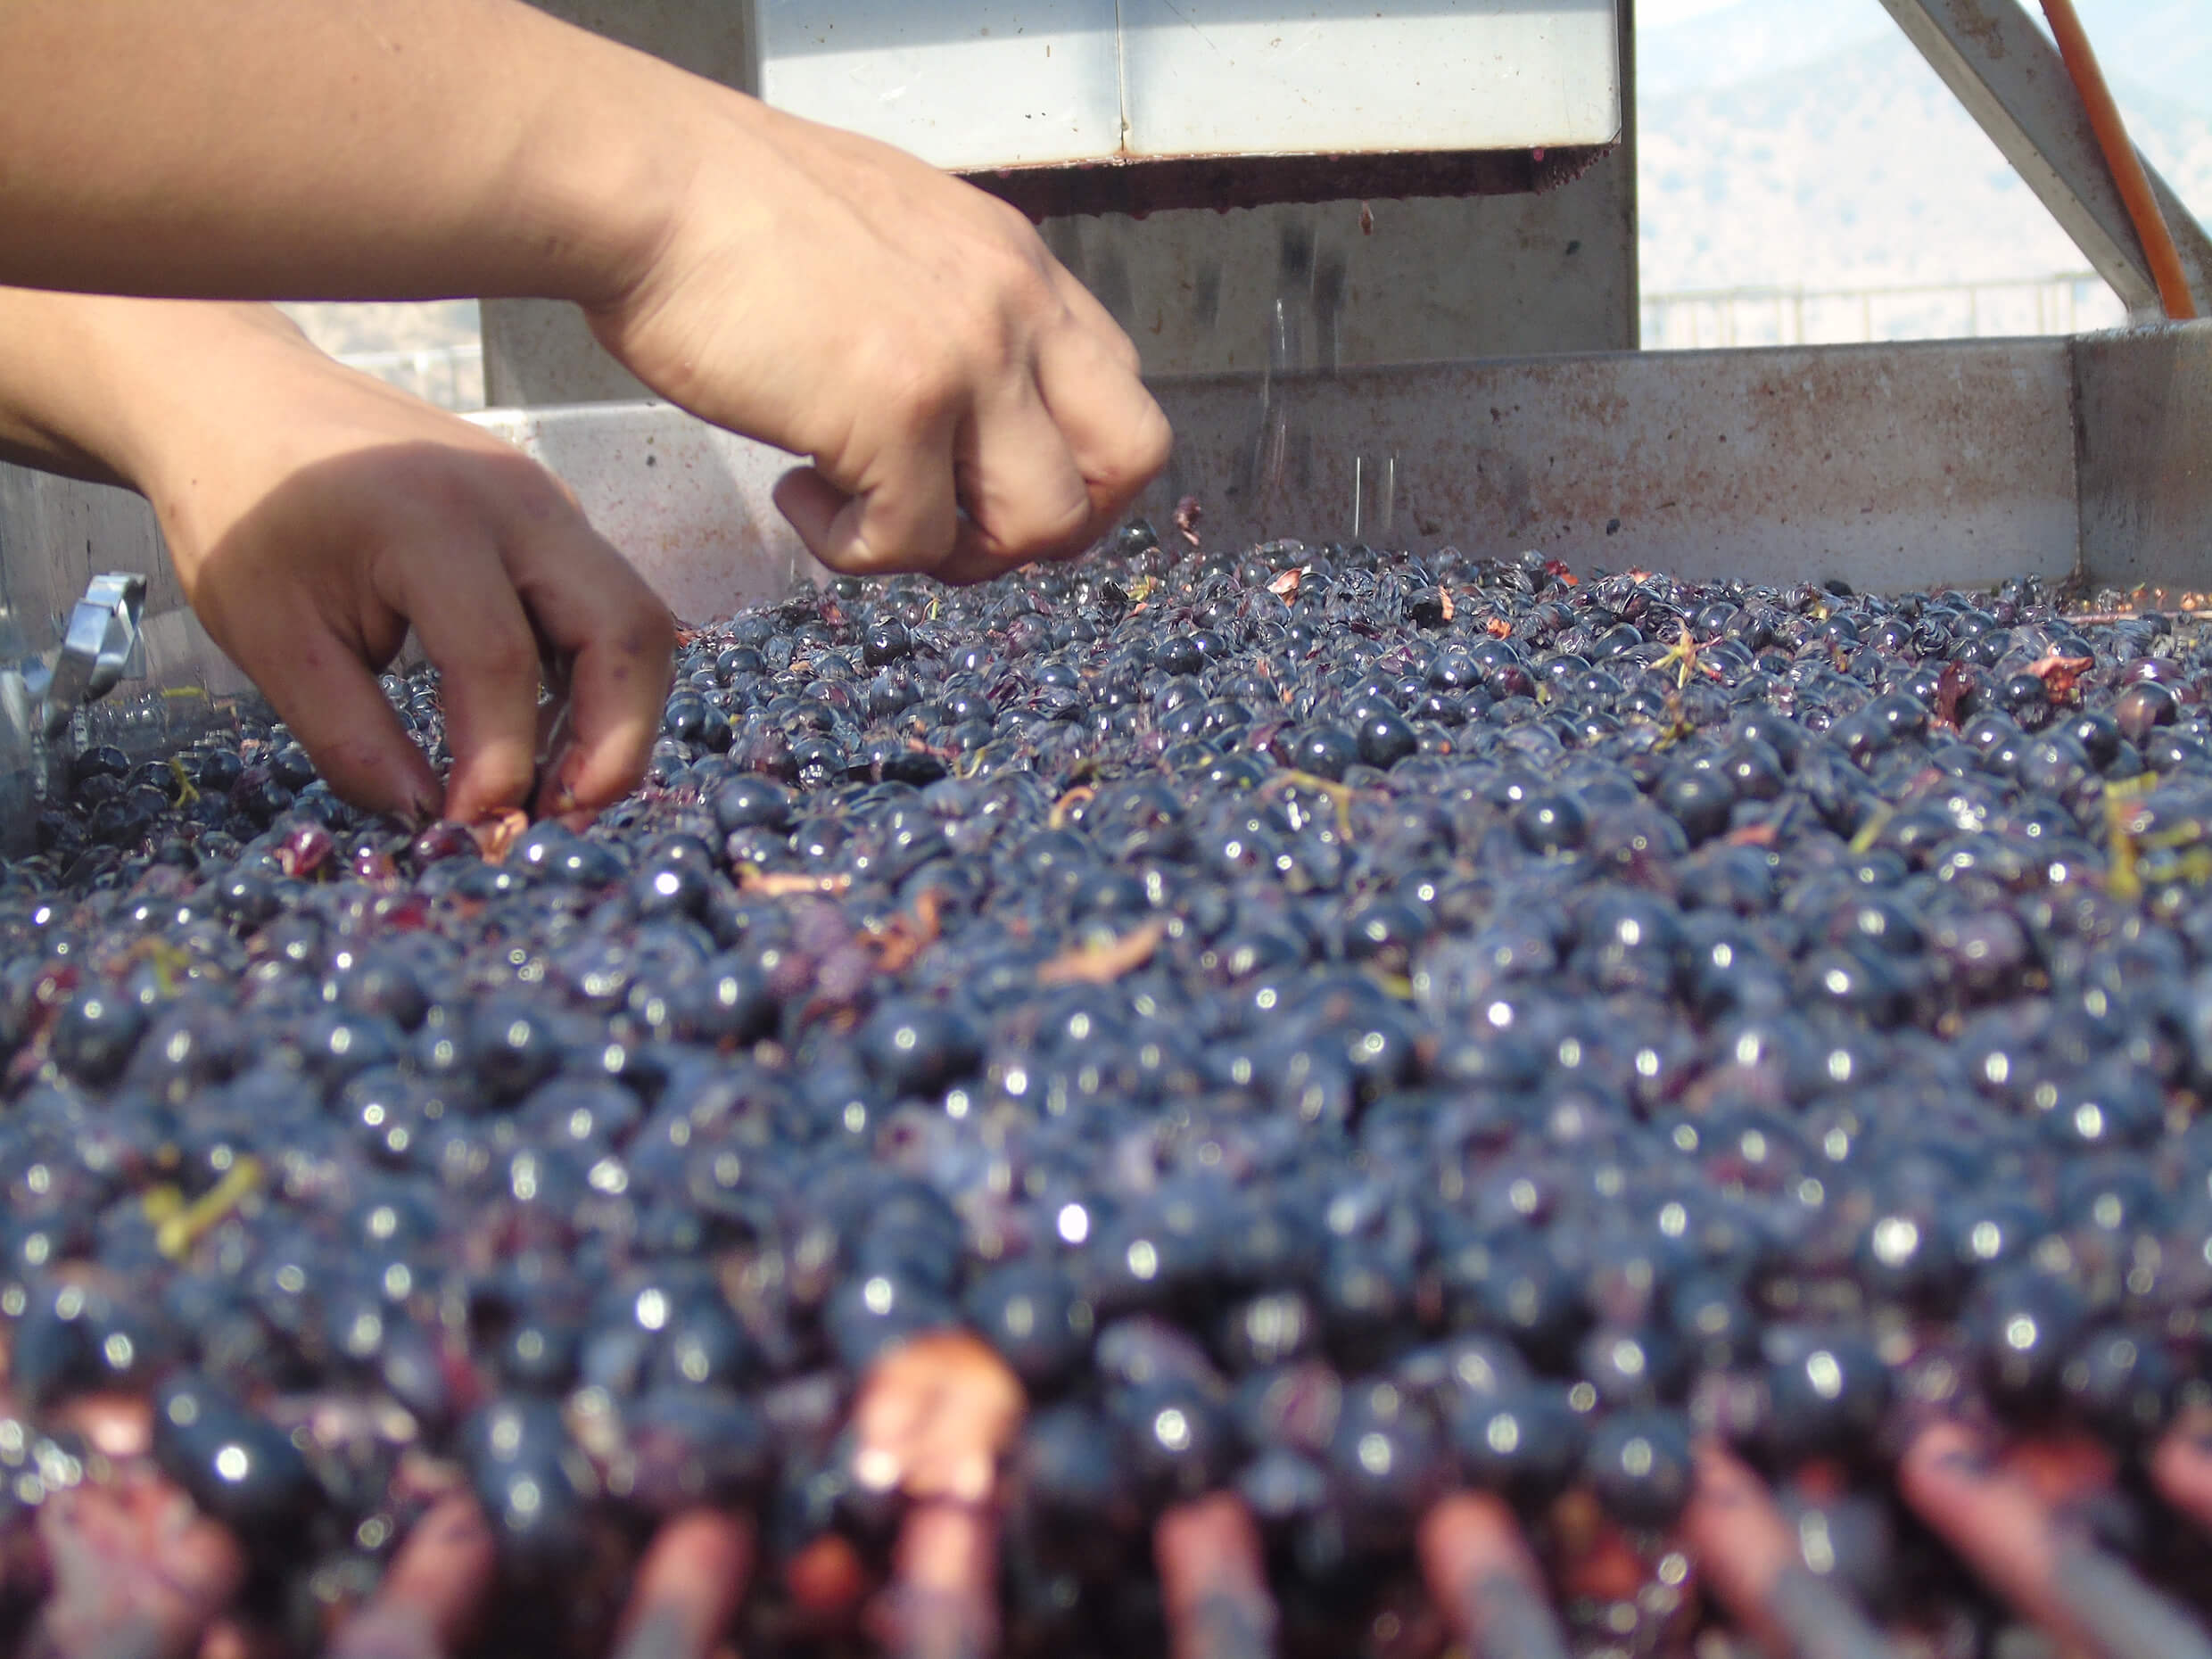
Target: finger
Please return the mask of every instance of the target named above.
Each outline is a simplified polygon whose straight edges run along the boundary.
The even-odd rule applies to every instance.
[[[708,1659],[740,1605],[752,1569],[753,1540],[750,1524],[741,1517],[704,1507],[678,1516],[661,1527],[638,1572],[616,1652],[617,1659]]]
[[[1098,546],[1097,538],[1091,538],[1064,550],[1034,559],[1011,559],[986,550],[973,542],[962,542],[945,563],[929,574],[949,586],[962,587],[989,582],[1033,563],[1065,563],[1077,561]]]
[[[2059,1640],[2118,1659],[2206,1659],[2212,1647],[2178,1609],[2060,1521],[2035,1482],[1997,1461],[1980,1435],[1958,1423],[1938,1422],[1920,1430],[1898,1467],[1898,1488],[1909,1506],[1992,1589]]]
[[[187,1498],[163,1479],[143,1479],[108,1487],[84,1486],[53,1494],[40,1508],[38,1525],[53,1572],[54,1588],[40,1614],[41,1639],[57,1653],[111,1659],[178,1659],[195,1649],[202,1634],[230,1601],[247,1574],[244,1551],[224,1528],[195,1514]]]
[[[567,696],[560,744],[554,753],[537,806],[541,813],[564,815],[602,808],[626,794],[644,775],[673,677],[675,644],[673,621],[665,607],[616,549],[578,516],[510,550],[509,562],[524,611],[564,662]]]
[[[444,816],[466,823],[517,808],[524,802],[534,771],[538,695],[541,681],[539,645],[509,574],[491,546],[466,541],[456,544],[453,557],[434,565],[435,591],[424,590],[432,573],[418,560],[406,566],[412,590],[397,596],[396,607],[409,616],[429,659],[441,672],[447,735],[453,759],[446,789]]]
[[[917,1503],[903,1522],[896,1551],[895,1578],[879,1614],[885,1647],[894,1659],[986,1659],[997,1650],[997,1528],[987,1506],[940,1498]]]
[[[1036,383],[1041,398],[1057,425],[1087,489],[1095,517],[1110,522],[1168,465],[1174,434],[1165,414],[1136,374],[1094,336],[1064,330],[1045,341],[1039,350]]]
[[[285,1651],[276,1635],[265,1622],[247,1619],[236,1614],[227,1614],[215,1620],[202,1636],[194,1652],[194,1659],[285,1659]]]
[[[1452,1630],[1476,1659],[1562,1659],[1569,1648],[1548,1605],[1542,1576],[1513,1511],[1503,1500],[1487,1493],[1460,1492],[1439,1501],[1424,1516],[1419,1533],[1419,1551],[1429,1591]]]
[[[961,441],[956,463],[959,500],[967,518],[962,528],[982,551],[1011,564],[1058,553],[1085,541],[1093,510],[1088,490],[1063,435],[1029,380],[1025,378],[988,399]]]
[[[958,524],[950,429],[938,440],[911,442],[883,454],[849,491],[820,466],[795,469],[780,479],[772,495],[777,505],[818,561],[840,574],[863,575],[934,570],[952,550]]]
[[[258,642],[235,653],[240,666],[254,678],[334,791],[364,811],[391,813],[418,822],[438,815],[442,791],[425,754],[404,731],[378,682],[359,656],[315,616],[298,617],[289,636],[264,646]]]
[[[1892,1648],[1833,1584],[1814,1575],[1805,1564],[1795,1536],[1755,1475],[1719,1445],[1708,1442],[1698,1449],[1696,1489],[1682,1520],[1682,1532],[1704,1577],[1739,1627],[1755,1637],[1766,1650],[1803,1659],[1890,1659]]]
[[[989,1494],[999,1459],[1019,1428],[1026,1403],[1019,1382],[995,1352],[966,1331],[924,1332],[888,1349],[873,1363],[854,1405],[855,1469],[863,1483],[880,1491],[896,1488],[915,1498],[948,1498],[962,1502],[980,1502]]]
[[[342,1629],[329,1647],[330,1659],[433,1659],[458,1649],[472,1631],[495,1581],[496,1544],[474,1498],[461,1493],[443,1500],[414,1527],[395,1557],[373,1601]]]
[[[973,536],[963,536],[952,556],[929,574],[951,586],[968,586],[993,580],[1019,567],[1021,561],[1010,559],[983,549]]]
[[[1072,325],[1097,341],[1127,374],[1134,377],[1141,374],[1142,361],[1138,348],[1101,301],[1056,260],[1051,268],[1054,287],[1068,310]]]
[[[1009,556],[987,545],[964,519],[952,555],[929,574],[951,586],[965,586],[993,580],[1032,562],[1062,563],[1078,560],[1095,549],[1112,520],[1093,521],[1077,539],[1059,549],[1032,557]]]
[[[2157,1448],[2150,1467],[2153,1482],[2166,1501],[2201,1527],[2212,1529],[2212,1412],[2194,1411],[2168,1431]]]
[[[1274,1651],[1278,1613],[1267,1584],[1262,1541],[1250,1509],[1239,1499],[1223,1493],[1170,1508],[1157,1523],[1152,1539],[1172,1659],[1267,1659]]]

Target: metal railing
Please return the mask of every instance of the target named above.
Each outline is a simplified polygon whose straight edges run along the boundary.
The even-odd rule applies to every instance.
[[[2118,326],[2126,319],[2119,299],[2096,273],[2080,270],[2026,278],[1850,287],[1756,286],[1647,293],[1642,299],[1642,343],[1647,351],[2068,334]]]

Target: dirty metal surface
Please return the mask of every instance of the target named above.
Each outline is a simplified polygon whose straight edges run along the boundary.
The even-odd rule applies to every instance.
[[[2040,340],[1653,355],[1612,354],[1290,376],[1238,376],[1168,384],[1160,390],[1177,429],[1176,460],[1148,504],[1161,512],[1187,492],[1204,503],[1203,532],[1221,542],[1288,535],[1506,555],[1534,547],[1578,568],[1647,565],[1686,574],[1790,582],[1834,576],[1875,590],[1993,581],[2013,572],[2062,576],[2076,566],[2078,532],[2071,374],[2066,342]]]
[[[2092,581],[2125,588],[2148,582],[2200,589],[2212,583],[2212,321],[2082,337],[2073,343],[2080,407],[2079,465],[2082,557]]]
[[[1141,221],[1121,215],[1052,219],[1041,227],[1048,245],[1135,341],[1148,376],[1155,379],[1248,371],[1314,369],[1635,349],[1638,311],[1634,257],[1633,158],[1614,153],[1572,186],[1548,195],[1527,195],[1161,212]]]
[[[37,655],[57,646],[70,610],[94,576],[104,571],[126,571],[145,575],[148,584],[141,628],[147,685],[192,685],[220,697],[248,690],[249,683],[212,643],[186,605],[150,508],[135,493],[0,464],[0,596],[4,598],[8,625],[0,640],[0,654]]]
[[[1506,555],[1534,547],[1580,569],[1641,565],[1781,582],[1835,575],[1872,589],[1994,582],[2014,572],[2063,576],[2076,568],[2081,532],[2069,345],[2055,339],[1655,355],[1627,353],[1283,375],[1252,373],[1160,382],[1156,388],[1177,431],[1175,460],[1143,505],[1164,526],[1185,493],[1202,501],[1201,537],[1217,546],[1285,535]],[[681,615],[703,617],[775,591],[810,565],[769,495],[789,456],[706,429],[664,404],[491,412],[477,418],[524,445],[572,483],[597,519]]]
[[[1035,218],[1112,213],[1136,216],[1178,209],[1248,207],[1283,203],[1309,204],[1345,200],[1495,195],[1544,192],[1572,181],[1608,153],[1611,145],[1580,145],[1562,148],[1358,153],[1206,156],[1115,156],[1081,162],[969,170],[960,176]]]
[[[1254,373],[1165,381],[1157,387],[1178,433],[1175,461],[1142,505],[1164,527],[1185,493],[1201,500],[1201,538],[1217,547],[1283,535],[1507,556],[1533,547],[1581,570],[1636,566],[1779,582],[1834,576],[1872,590],[1991,583],[2011,573],[2068,576],[2086,553],[2093,580],[2204,586],[2212,579],[2212,323],[2083,338],[1544,358],[1284,375]],[[667,404],[635,402],[487,411],[471,418],[548,464],[681,618],[703,620],[775,595],[817,570],[773,506],[771,491],[792,457],[709,427]],[[219,698],[244,684],[181,607],[157,607],[175,586],[144,504],[121,492],[0,469],[0,533],[12,604],[45,590],[73,598],[91,566],[144,570],[153,581],[145,628],[150,687],[195,686]]]
[[[131,570],[148,576],[147,615],[182,607],[185,601],[162,549],[152,513],[143,499],[128,491],[62,480],[43,473],[0,463],[0,593],[30,650],[39,650],[58,642],[62,620],[94,575],[103,570]]]
[[[1045,243],[1130,334],[1151,376],[1229,373],[1281,364],[1310,367],[1633,349],[1638,341],[1633,134],[1571,182],[1542,194],[1332,201],[1254,208],[1161,208],[1141,219],[1122,213],[1052,215],[1039,227]],[[577,307],[555,301],[489,300],[483,306],[486,391],[495,408],[644,400],[651,394],[597,344]]]

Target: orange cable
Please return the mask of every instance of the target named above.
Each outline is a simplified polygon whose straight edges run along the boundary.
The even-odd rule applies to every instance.
[[[2066,65],[2142,245],[2168,320],[2195,318],[2197,311],[2177,248],[2076,12],[2071,0],[2043,0],[2043,9]]]

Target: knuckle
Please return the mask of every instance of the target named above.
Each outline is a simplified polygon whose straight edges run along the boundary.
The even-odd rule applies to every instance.
[[[665,660],[672,664],[677,644],[674,617],[653,590],[631,573],[631,580],[622,584],[610,599],[605,632],[623,656],[648,662]]]
[[[1154,403],[1129,433],[1128,450],[1123,463],[1126,469],[1125,483],[1135,489],[1153,477],[1166,466],[1173,448],[1173,430],[1165,414]]]
[[[961,405],[970,376],[952,341],[941,336],[922,349],[887,343],[879,355],[879,372],[871,378],[887,392],[884,412],[895,429],[908,432],[932,430],[943,425]]]
[[[905,524],[894,544],[877,550],[868,562],[871,567],[866,574],[881,574],[902,569],[933,571],[950,557],[957,542],[957,532],[952,525],[916,518]]]
[[[1064,499],[1044,508],[1024,535],[1012,548],[1024,555],[1039,557],[1055,553],[1083,539],[1093,518],[1093,508],[1087,493],[1079,493],[1073,499]]]
[[[1142,377],[1143,361],[1139,350],[1125,331],[1115,326],[1101,335],[1108,360],[1116,368],[1133,378]]]
[[[1086,468],[1086,478],[1094,501],[1117,506],[1137,493],[1165,467],[1170,453],[1173,435],[1164,417],[1156,412],[1127,433],[1123,442],[1111,450],[1094,456]]]
[[[904,570],[928,569],[935,554],[927,545],[919,527],[893,526],[871,526],[851,539],[821,549],[817,557],[821,564],[837,574],[862,577],[887,575]]]
[[[449,446],[419,446],[390,458],[392,499],[410,505],[416,513],[442,524],[480,521],[493,493],[486,488],[493,480],[511,491],[527,487],[519,476],[524,469],[506,467],[507,456],[487,456],[471,449],[458,449]]]
[[[518,457],[524,464],[515,467],[501,482],[503,491],[517,510],[531,524],[539,526],[582,516],[580,502],[570,486],[542,466]]]
[[[999,310],[974,295],[963,295],[960,302],[945,307],[931,357],[937,360],[939,373],[954,383],[976,381],[993,376],[1011,353],[1011,330]]]
[[[997,301],[997,315],[1046,322],[1064,316],[1067,307],[1040,259],[1012,252],[1002,258],[989,274]]]
[[[519,621],[502,618],[483,622],[472,640],[466,663],[455,665],[464,673],[481,680],[506,681],[535,677],[540,664],[536,642],[527,627]]]
[[[1043,244],[1035,226],[1027,214],[1003,198],[986,195],[989,211],[997,221],[1002,230],[1017,246],[1041,248]]]
[[[871,574],[904,568],[934,573],[953,556],[961,539],[958,521],[951,513],[919,512],[903,516],[886,544],[876,549]]]
[[[676,625],[671,613],[656,600],[641,607],[622,635],[627,652],[658,666],[665,678],[673,679],[675,656],[678,648]]]

